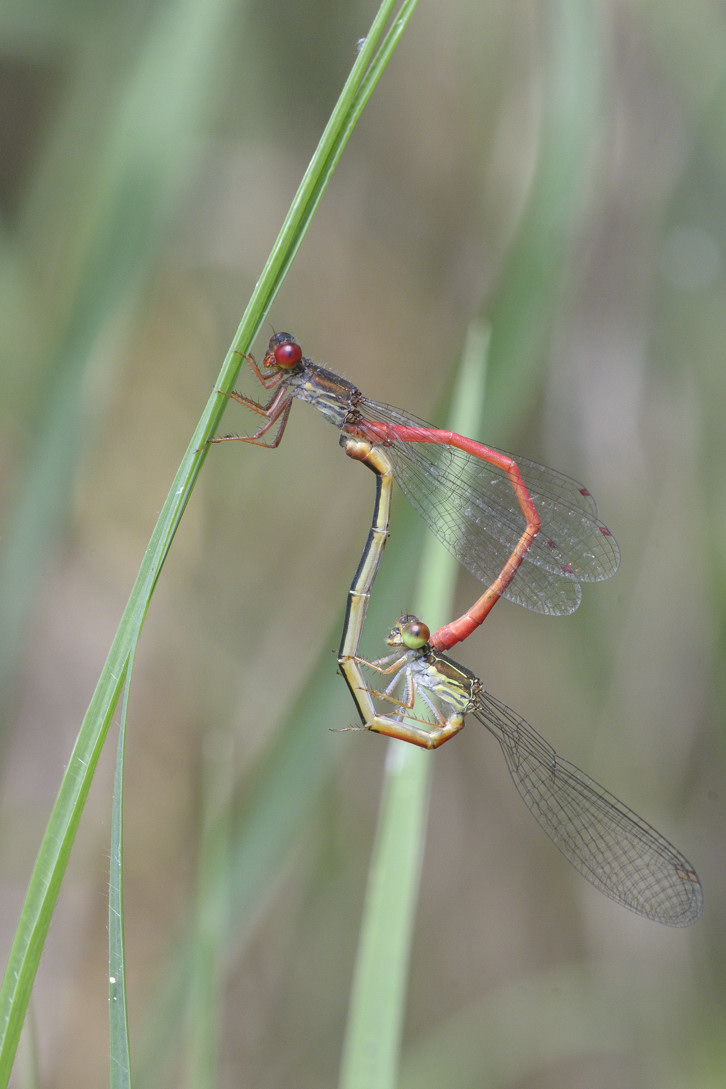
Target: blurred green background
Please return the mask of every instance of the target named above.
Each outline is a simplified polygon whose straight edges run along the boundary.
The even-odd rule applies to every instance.
[[[698,868],[707,895],[703,919],[690,931],[671,931],[640,920],[600,897],[568,867],[521,806],[494,741],[473,726],[436,754],[430,826],[414,945],[402,1086],[635,1087],[724,1084],[723,720],[726,569],[726,297],[726,12],[720,3],[453,2],[421,6],[356,131],[270,318],[312,356],[374,396],[438,422],[470,320],[491,320],[490,396],[482,438],[586,481],[624,553],[615,581],[588,589],[576,615],[554,621],[503,603],[459,655],[500,698],[680,846]],[[375,9],[368,3],[150,1],[129,4],[9,3],[0,16],[1,397],[0,679],[2,787],[0,930],[4,961],[48,812],[158,511],[260,269]],[[335,1084],[386,743],[375,736],[330,733],[354,719],[334,658],[343,606],[369,521],[373,482],[339,454],[334,430],[299,404],[276,452],[229,444],[212,450],[160,581],[141,644],[131,699],[126,810],[126,906],[132,1043],[144,1084],[187,1085],[173,999],[193,919],[226,938],[220,962],[220,1084],[311,1087]],[[109,745],[85,813],[36,984],[32,1015],[42,1082],[59,1087],[102,1084],[107,1077],[106,902],[112,749]],[[397,498],[392,538],[367,629],[367,651],[380,654],[387,623],[410,605],[422,527]],[[232,405],[224,421],[230,431],[249,431],[250,419]],[[459,602],[470,603],[477,587],[462,573]]]

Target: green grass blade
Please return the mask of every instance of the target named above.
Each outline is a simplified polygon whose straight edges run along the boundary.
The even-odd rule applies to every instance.
[[[112,1089],[129,1089],[131,1080],[130,1046],[126,989],[123,877],[123,826],[125,747],[129,697],[133,668],[134,648],[127,671],[119,731],[113,790],[109,887],[109,1031],[110,1053],[109,1083]]]
[[[221,1082],[219,1052],[222,1029],[226,978],[225,967],[229,960],[229,896],[233,783],[232,770],[234,766],[232,739],[225,735],[217,734],[205,739],[202,760],[201,839],[198,866],[197,889],[188,953],[189,980],[183,991],[187,1009],[187,1029],[183,1045],[184,1057],[183,1063],[187,1084],[197,1089],[215,1089]]]
[[[377,835],[373,851],[344,1048],[340,1082],[341,1089],[392,1089],[397,1084],[401,1036],[405,1011],[410,948],[415,920],[420,871],[426,835],[427,804],[433,767],[432,754],[398,741],[390,741]],[[447,427],[465,434],[477,434],[484,399],[486,340],[482,331],[474,328],[470,334],[456,384],[455,396]],[[450,614],[457,572],[456,562],[436,541],[428,550],[421,568],[421,588],[417,595],[417,608],[421,617]]]

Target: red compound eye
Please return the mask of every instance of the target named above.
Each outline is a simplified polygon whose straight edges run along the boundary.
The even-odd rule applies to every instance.
[[[279,333],[273,337],[270,345],[276,364],[283,369],[291,369],[298,365],[302,359],[302,351],[299,345],[290,334],[284,333]]]

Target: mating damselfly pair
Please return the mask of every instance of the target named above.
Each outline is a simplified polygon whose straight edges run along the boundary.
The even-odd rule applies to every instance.
[[[586,774],[561,757],[527,722],[489,694],[475,675],[443,653],[472,634],[501,596],[542,614],[566,615],[578,608],[584,583],[607,579],[617,571],[620,549],[599,516],[591,492],[561,473],[424,423],[405,411],[366,398],[355,386],[306,358],[290,333],[274,334],[261,365],[246,357],[258,381],[273,394],[264,404],[236,392],[229,395],[264,419],[252,436],[227,435],[211,441],[241,441],[275,448],[280,443],[294,398],[313,404],[339,431],[339,442],[347,456],[362,462],[376,475],[376,499],[370,532],[350,590],[338,661],[361,718],[361,727],[426,748],[435,748],[458,733],[471,715],[498,740],[516,788],[535,819],[577,870],[607,896],[644,917],[672,926],[686,926],[701,916],[703,891],[693,866],[666,838]],[[360,657],[359,648],[370,594],[389,532],[391,495],[394,478],[417,511],[458,560],[488,588],[465,614],[431,634],[426,624],[409,614],[398,618],[387,639],[394,653],[371,662]],[[426,719],[413,715],[417,695],[428,710]],[[366,679],[366,670],[383,678],[377,686]]]

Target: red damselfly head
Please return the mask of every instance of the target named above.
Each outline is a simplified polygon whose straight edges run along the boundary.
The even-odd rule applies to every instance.
[[[294,370],[301,362],[303,357],[301,348],[292,335],[286,332],[278,332],[271,337],[264,359],[264,366],[268,367],[274,367],[287,372]]]

